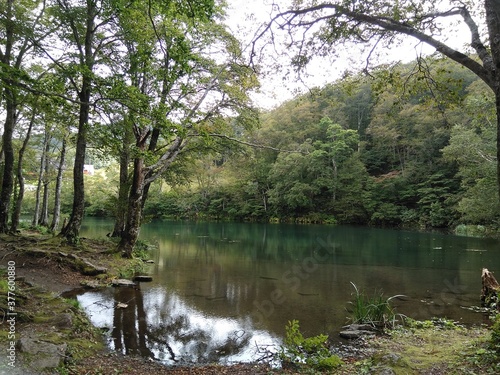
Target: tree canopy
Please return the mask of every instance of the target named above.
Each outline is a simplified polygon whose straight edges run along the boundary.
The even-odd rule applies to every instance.
[[[413,38],[434,48],[438,54],[446,57],[467,68],[483,81],[492,91],[496,98],[497,130],[497,185],[500,192],[500,5],[498,0],[470,1],[439,1],[423,0],[419,1],[405,0],[393,2],[348,0],[319,2],[307,1],[294,1],[287,10],[275,5],[271,21],[264,25],[255,38],[252,50],[252,58],[257,62],[267,51],[265,45],[280,40],[277,33],[286,38],[285,44],[293,66],[300,71],[317,55],[324,56],[334,53],[336,46],[343,43],[352,42],[366,45],[369,52],[367,56],[368,61],[376,47],[392,48],[405,41],[398,37],[402,35]],[[449,42],[448,37],[456,31],[457,24],[466,24],[470,40],[457,48]],[[496,195],[497,203],[500,198],[499,191]]]

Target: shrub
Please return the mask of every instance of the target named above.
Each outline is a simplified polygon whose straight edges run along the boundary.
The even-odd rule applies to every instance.
[[[284,367],[292,365],[292,366],[313,368],[313,370],[322,371],[330,370],[341,365],[342,361],[338,356],[332,355],[327,347],[326,343],[328,339],[328,335],[320,335],[308,338],[304,338],[300,330],[299,323],[296,319],[287,323],[284,344],[279,353],[280,359]]]
[[[492,325],[491,330],[491,348],[496,351],[497,354],[500,354],[500,314],[497,314],[495,318],[494,324]]]
[[[383,328],[388,327],[393,327],[396,321],[397,314],[391,304],[391,302],[394,298],[403,297],[402,295],[397,295],[387,298],[380,292],[376,293],[371,297],[359,290],[355,284],[351,282],[355,290],[354,299],[351,303],[352,304],[351,319],[354,324],[369,324],[375,327],[379,327]]]

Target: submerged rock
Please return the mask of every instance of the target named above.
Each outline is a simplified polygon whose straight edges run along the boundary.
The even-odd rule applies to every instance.
[[[137,284],[133,281],[125,279],[115,279],[111,281],[111,285],[115,287],[135,287],[136,285]]]

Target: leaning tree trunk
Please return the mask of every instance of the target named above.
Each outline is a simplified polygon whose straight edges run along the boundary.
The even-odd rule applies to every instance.
[[[117,249],[122,252],[123,257],[132,258],[132,252],[139,236],[140,227],[142,212],[142,207],[144,188],[145,174],[144,165],[144,161],[141,157],[137,157],[134,161],[134,167],[132,184],[129,195],[127,211],[127,216],[125,228],[121,235],[121,239]]]
[[[481,277],[482,281],[481,302],[482,306],[500,311],[500,307],[498,299],[498,294],[500,291],[500,286],[494,276],[492,272],[485,268],[483,268]]]
[[[160,129],[158,128],[154,128],[152,132],[151,139],[151,140],[148,147],[148,151],[151,152],[155,151],[156,149],[160,134]],[[150,188],[151,186],[151,182],[145,184],[142,199],[141,208],[141,212],[143,212],[149,193]],[[146,179],[150,178],[152,176],[153,172],[151,171],[146,175]]]

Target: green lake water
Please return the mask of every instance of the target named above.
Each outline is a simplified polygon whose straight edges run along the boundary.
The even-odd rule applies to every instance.
[[[480,305],[481,269],[500,270],[499,241],[434,233],[342,226],[228,223],[154,222],[143,226],[140,238],[158,245],[151,255],[153,262],[149,270],[154,279],[152,283],[141,283],[139,288],[114,288],[83,293],[78,299],[95,324],[108,330],[110,347],[121,352],[139,354],[159,360],[166,364],[186,363],[250,361],[259,358],[263,349],[271,349],[281,342],[287,322],[297,318],[305,336],[325,333],[336,339],[342,326],[348,322],[350,301],[354,290],[352,283],[368,294],[383,292],[385,296],[405,295],[394,303],[397,312],[416,319],[447,317],[465,324],[481,324],[488,318],[465,308]],[[111,231],[113,223],[107,220],[85,219],[82,236],[98,238]],[[117,302],[125,303],[127,308],[117,308]]]

